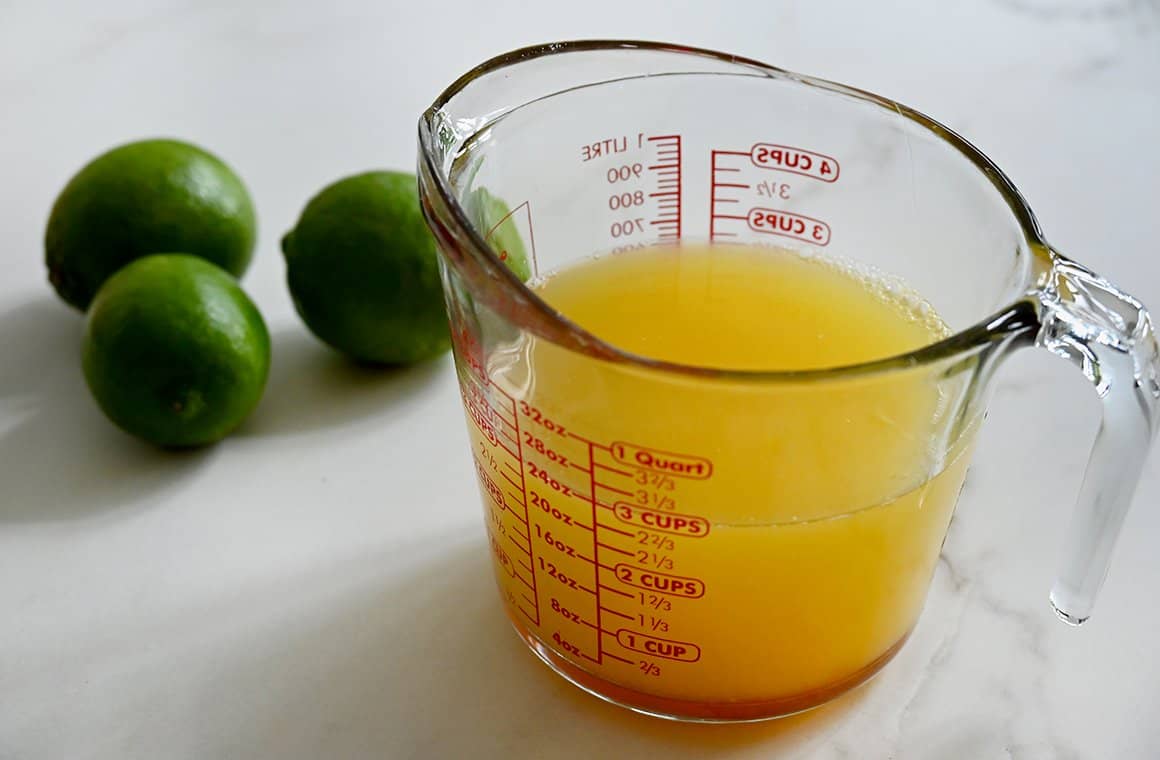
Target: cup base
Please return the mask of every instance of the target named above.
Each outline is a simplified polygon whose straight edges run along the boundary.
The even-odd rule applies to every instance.
[[[540,640],[526,627],[509,615],[509,619],[518,634],[537,657],[563,678],[588,693],[605,701],[644,715],[673,721],[703,723],[738,723],[757,722],[786,717],[816,708],[865,683],[880,671],[901,649],[909,637],[910,630],[872,662],[848,676],[819,688],[797,694],[768,700],[713,702],[689,701],[662,697],[626,688],[594,675],[569,662]]]

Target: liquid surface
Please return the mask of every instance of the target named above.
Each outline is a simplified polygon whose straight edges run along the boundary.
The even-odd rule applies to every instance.
[[[650,358],[706,367],[751,370],[805,370],[854,364],[908,352],[946,336],[948,330],[929,305],[903,286],[823,258],[775,248],[718,245],[713,247],[650,248],[588,260],[548,277],[535,288],[547,302],[586,330],[622,349]]]
[[[919,614],[967,463],[971,433],[950,436],[954,415],[945,399],[961,397],[966,378],[920,369],[826,383],[743,383],[678,376],[596,361],[522,334],[489,352],[486,381],[460,364],[500,586],[516,625],[589,687],[646,709],[689,717],[762,717],[804,709],[860,682],[889,659]],[[943,337],[946,329],[919,297],[841,266],[774,249],[720,247],[651,249],[595,259],[557,273],[537,286],[547,302],[584,328],[626,350],[670,361],[731,368],[800,369],[848,364],[905,352]]]

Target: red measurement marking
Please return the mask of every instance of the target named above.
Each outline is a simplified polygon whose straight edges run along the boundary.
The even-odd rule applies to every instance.
[[[597,525],[599,528],[611,531],[618,534],[629,537],[633,536],[634,534],[630,532],[621,530],[601,523]]]
[[[621,629],[616,632],[617,641],[625,648],[650,655],[685,662],[695,662],[700,659],[700,649],[696,644],[660,638],[626,629]]]
[[[599,563],[599,549],[600,543],[596,538],[596,534],[593,530],[594,583],[596,587],[594,594],[596,602],[596,621],[598,630],[603,627],[601,616],[601,602],[599,592],[600,586]],[[593,525],[597,524],[596,485],[595,477],[591,475],[589,479],[590,489],[589,497],[591,505],[591,521]],[[589,468],[590,472],[594,470],[595,454],[594,446],[590,442],[587,447]],[[597,635],[597,644],[598,661],[603,662],[603,646],[601,637]]]
[[[682,230],[681,198],[682,188],[681,178],[682,166],[682,139],[680,135],[657,135],[646,138],[655,148],[656,162],[647,166],[648,170],[654,174],[656,181],[656,191],[648,195],[654,198],[672,198],[672,204],[661,206],[663,212],[656,215],[650,222],[650,226],[657,228],[657,238],[662,239],[680,239]]]
[[[707,520],[698,516],[658,511],[618,501],[614,506],[614,514],[623,522],[654,530],[686,537],[702,538],[708,534],[710,526]]]
[[[522,448],[519,443],[520,433],[518,417],[515,413],[516,407],[515,400],[502,389],[491,384],[508,402],[512,411],[513,420],[510,424],[515,429],[517,452],[515,456],[519,463],[519,484],[511,479],[506,473],[502,473],[512,486],[519,490],[524,497],[521,502],[523,513],[522,521],[525,526],[529,526],[530,518],[527,505],[528,497],[527,485],[524,473],[524,461],[522,455]],[[531,541],[529,535],[528,540],[529,544],[528,557],[532,566],[524,565],[531,576],[531,582],[526,581],[521,576],[517,576],[531,589],[533,596],[537,601],[533,605],[536,612],[534,622],[536,626],[540,626],[540,614],[538,602],[539,598],[537,576],[535,569],[535,557],[531,550]],[[528,214],[529,226],[531,222],[529,208]]]
[[[500,447],[507,453],[514,458],[518,458],[518,454],[506,445],[505,445],[503,441],[496,437],[494,442]]]
[[[600,583],[599,587],[630,599],[635,598],[635,595],[627,592],[622,591],[606,585]]]
[[[839,162],[831,156],[785,145],[758,143],[751,148],[749,153],[752,163],[757,167],[782,171],[808,177],[830,183],[836,182],[840,173]]]
[[[679,596],[687,598],[701,598],[705,592],[705,583],[699,579],[695,578],[663,573],[657,571],[626,564],[618,563],[614,570],[618,580],[628,585],[675,596]]]
[[[826,246],[830,242],[831,232],[830,226],[825,221],[786,211],[763,208],[752,208],[746,218],[749,228],[757,232],[782,236],[797,239],[820,246]]]
[[[597,462],[595,466],[626,477],[630,477],[634,474],[629,471],[620,469]]]
[[[597,540],[596,545],[623,554],[627,556],[634,556],[633,552],[624,550],[604,543]]]
[[[712,474],[712,463],[708,458],[661,450],[624,442],[614,442],[610,449],[613,456],[620,463],[656,472],[692,479],[708,479]]]
[[[721,150],[710,150],[710,187],[709,210],[710,230],[709,235],[710,241],[723,237],[735,237],[736,233],[718,230],[717,222],[720,217],[717,213],[717,203],[732,202],[736,200],[729,197],[735,189],[749,187],[726,181],[732,177],[722,176],[739,171],[736,167],[725,166],[720,164],[720,158],[727,156],[749,156],[748,152]]]
[[[612,491],[619,494],[629,496],[633,495],[631,491],[629,491],[616,487],[602,483],[598,482],[597,481],[596,485],[607,490]]]
[[[581,435],[569,430],[567,435],[583,442],[584,443],[597,448],[608,450],[608,446],[594,441]]]
[[[604,654],[626,664],[630,665],[635,664],[631,660],[621,657],[610,652],[605,651]],[[614,635],[610,632],[605,632],[609,635]]]
[[[623,613],[608,607],[602,607],[601,609],[606,612],[609,612],[613,614],[621,617],[628,620],[635,620],[634,616]]]
[[[491,227],[484,236],[484,241],[489,241],[491,237],[502,224],[522,209],[525,212],[528,226],[529,244],[531,251],[533,276],[538,275],[538,263],[530,205],[530,201],[524,201],[515,207]],[[501,261],[507,259],[507,250],[501,250],[497,254]]]

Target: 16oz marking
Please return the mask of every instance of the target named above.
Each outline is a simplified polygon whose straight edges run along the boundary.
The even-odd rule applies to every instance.
[[[548,447],[542,439],[535,436],[531,432],[523,431],[525,445],[529,446],[539,453],[544,455],[550,460],[564,466],[569,466],[569,459]]]
[[[536,532],[537,536],[550,546],[569,557],[577,557],[576,552],[574,548],[558,538],[553,537],[550,530],[546,531],[540,525],[536,525]]]

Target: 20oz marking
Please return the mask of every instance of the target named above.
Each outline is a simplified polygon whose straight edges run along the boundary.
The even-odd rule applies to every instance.
[[[559,509],[551,505],[548,499],[531,490],[531,504],[557,520],[568,526],[574,525],[573,518]]]

